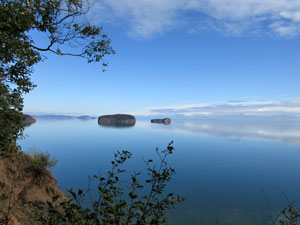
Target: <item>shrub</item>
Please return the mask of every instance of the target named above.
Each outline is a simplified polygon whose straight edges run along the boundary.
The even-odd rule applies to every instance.
[[[39,152],[35,149],[31,149],[26,155],[30,158],[30,162],[31,166],[35,167],[36,168],[52,169],[57,163],[58,162],[53,156],[52,158],[48,152]]]
[[[151,159],[145,161],[146,167],[146,177],[142,178],[140,172],[135,172],[130,176],[127,188],[122,185],[119,177],[126,172],[123,165],[127,159],[130,159],[132,154],[127,151],[118,152],[114,154],[114,159],[111,163],[111,169],[103,176],[95,176],[89,180],[97,180],[97,194],[92,194],[89,187],[87,191],[79,190],[75,192],[69,188],[70,199],[62,202],[57,202],[58,196],[53,195],[53,200],[46,203],[38,202],[34,203],[37,220],[46,225],[61,224],[84,225],[88,224],[93,225],[150,225],[169,224],[165,212],[184,200],[183,196],[177,196],[172,193],[165,193],[166,184],[170,181],[175,172],[173,168],[169,167],[166,161],[166,157],[174,152],[171,142],[164,151],[155,150],[160,159],[157,164]],[[80,205],[86,196],[90,197],[91,203],[91,208],[85,208]]]

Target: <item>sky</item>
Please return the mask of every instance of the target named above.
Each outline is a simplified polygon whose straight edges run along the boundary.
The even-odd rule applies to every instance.
[[[47,54],[48,59],[35,67],[32,79],[37,86],[30,94],[25,95],[24,112],[48,114],[81,114],[98,115],[114,113],[132,113],[136,115],[181,114],[186,116],[201,115],[212,115],[217,112],[211,108],[219,107],[218,112],[249,114],[249,105],[253,106],[250,111],[255,114],[266,113],[279,115],[290,113],[294,116],[300,116],[300,0],[147,0],[98,0],[93,3],[88,16],[94,24],[103,26],[103,30],[111,39],[116,54],[105,59],[110,64],[104,74],[100,65],[94,64],[87,64],[85,59]],[[239,109],[230,110],[234,102],[239,102]],[[42,39],[37,41],[43,43]]]

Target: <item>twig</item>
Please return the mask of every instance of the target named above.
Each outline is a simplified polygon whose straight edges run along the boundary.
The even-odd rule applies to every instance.
[[[262,188],[262,192],[266,205],[268,211],[269,217],[272,223],[272,225],[275,225],[280,215],[281,214],[279,214],[274,217],[273,216],[269,201],[265,193],[264,188],[263,186]]]

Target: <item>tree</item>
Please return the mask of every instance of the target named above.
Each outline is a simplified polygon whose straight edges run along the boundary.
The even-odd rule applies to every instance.
[[[22,136],[23,127],[23,94],[30,92],[35,87],[30,78],[34,66],[47,58],[41,54],[44,52],[51,52],[58,55],[63,56],[67,55],[81,57],[86,59],[88,63],[95,62],[101,62],[104,69],[108,65],[103,60],[104,56],[115,53],[110,44],[110,39],[102,32],[102,28],[92,25],[85,17],[89,8],[87,0],[0,0],[0,129],[0,155],[7,155],[19,149],[16,145],[16,140]],[[33,33],[43,34],[48,39],[48,46],[38,46],[37,41],[32,38]]]
[[[17,139],[22,137],[24,117],[22,113],[23,107],[23,95],[29,92],[35,87],[30,78],[36,64],[46,59],[42,52],[50,52],[62,56],[75,56],[85,58],[88,63],[95,62],[101,62],[104,69],[108,65],[102,60],[106,55],[114,54],[109,38],[102,32],[102,28],[92,25],[85,19],[89,6],[86,0],[0,0],[0,156],[10,157],[14,152],[18,152]],[[138,180],[139,173],[134,173],[131,177],[128,195],[129,201],[124,200],[124,192],[120,185],[119,175],[125,172],[120,167],[132,154],[126,151],[118,152],[112,162],[112,169],[106,176],[93,178],[98,180],[98,198],[92,201],[92,209],[86,209],[80,206],[80,200],[90,192],[79,190],[76,195],[70,188],[69,192],[73,198],[57,204],[57,196],[53,196],[53,201],[38,206],[38,219],[44,224],[166,224],[165,210],[182,201],[180,196],[174,197],[172,193],[162,197],[166,184],[175,172],[172,168],[167,167],[166,156],[172,153],[173,148],[170,143],[167,149],[159,153],[160,161],[158,168],[150,160],[146,162],[148,174],[148,179],[145,180],[143,186]],[[13,193],[13,187],[9,194],[0,194],[0,200],[9,199],[8,209],[5,218],[0,218],[0,223],[9,224],[11,207],[10,200]],[[48,41],[47,46],[39,46],[32,36],[36,33],[45,35]],[[37,167],[49,166],[48,158],[42,157],[43,161],[34,165]],[[143,194],[144,186],[150,188],[149,194]],[[41,161],[39,156],[37,161]]]

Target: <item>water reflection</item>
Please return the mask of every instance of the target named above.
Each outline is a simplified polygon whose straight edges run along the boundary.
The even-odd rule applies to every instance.
[[[151,129],[155,128],[160,129],[170,130],[178,132],[186,132],[201,135],[207,135],[217,137],[221,137],[231,139],[243,140],[247,140],[279,142],[289,144],[300,145],[300,121],[275,121],[241,120],[174,120],[171,126],[160,126],[144,121],[140,121],[138,125],[142,127]]]
[[[132,128],[136,125],[134,124],[111,124],[107,125],[101,124],[98,123],[99,126],[105,128],[122,128],[120,129],[127,128]]]
[[[25,132],[30,137],[19,141],[23,149],[28,149],[33,145],[57,158],[59,162],[52,170],[62,190],[69,187],[85,189],[88,176],[108,170],[114,151],[125,149],[133,153],[133,159],[126,164],[126,171],[145,171],[145,166],[142,159],[156,157],[154,149],[158,147],[162,150],[170,140],[174,140],[176,151],[169,159],[170,165],[176,169],[176,174],[167,186],[167,192],[183,194],[188,200],[177,207],[170,217],[171,222],[175,225],[187,224],[191,225],[206,224],[216,224],[215,218],[220,218],[220,224],[251,224],[262,225],[269,224],[264,200],[260,188],[264,186],[274,212],[281,210],[286,206],[286,201],[276,187],[280,187],[291,199],[300,202],[299,196],[300,184],[299,174],[300,168],[299,160],[300,156],[299,146],[300,142],[300,122],[295,122],[216,120],[173,120],[171,125],[155,124],[148,120],[138,120],[135,126],[125,127],[99,126],[96,120],[83,121],[79,120],[39,120],[33,126],[26,128]],[[264,142],[245,141],[249,139],[258,140],[264,140]],[[279,142],[297,145],[286,145],[276,144]]]

